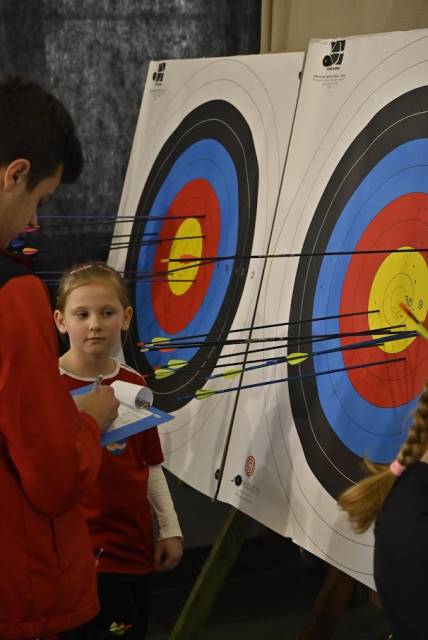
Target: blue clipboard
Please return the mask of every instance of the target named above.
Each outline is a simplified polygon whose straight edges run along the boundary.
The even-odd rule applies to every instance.
[[[149,415],[141,419],[103,433],[101,437],[101,446],[106,446],[123,440],[131,436],[173,419],[173,415],[151,406],[144,409]],[[82,395],[89,392],[93,389],[93,384],[89,384],[71,391],[71,395]]]

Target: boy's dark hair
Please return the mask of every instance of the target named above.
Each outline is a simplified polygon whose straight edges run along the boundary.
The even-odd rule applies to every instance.
[[[60,101],[37,84],[19,76],[0,76],[0,167],[18,158],[26,158],[32,163],[26,188],[31,191],[40,181],[52,175],[60,164],[63,164],[62,183],[71,183],[76,181],[80,174],[83,166],[83,157],[81,147],[72,118]]]

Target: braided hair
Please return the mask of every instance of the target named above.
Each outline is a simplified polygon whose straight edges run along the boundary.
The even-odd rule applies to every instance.
[[[367,530],[375,519],[393,485],[398,475],[408,467],[421,460],[428,448],[428,381],[426,383],[420,397],[407,438],[400,450],[395,461],[390,465],[375,464],[366,460],[365,465],[370,475],[345,491],[338,499],[339,506],[348,513],[351,525],[355,532],[362,533]]]

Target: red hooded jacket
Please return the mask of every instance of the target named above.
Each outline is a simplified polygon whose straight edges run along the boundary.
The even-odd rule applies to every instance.
[[[95,567],[89,535],[77,503],[85,488],[95,479],[100,463],[99,431],[95,420],[88,415],[78,412],[60,377],[58,370],[57,342],[47,293],[42,283],[7,256],[0,254],[0,638],[4,640],[27,639],[50,635],[82,624],[94,617],[98,610]]]

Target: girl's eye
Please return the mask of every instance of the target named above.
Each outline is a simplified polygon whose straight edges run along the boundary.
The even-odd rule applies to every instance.
[[[78,312],[74,315],[78,318],[81,319],[87,318],[88,314],[85,312]]]
[[[105,310],[104,312],[104,316],[108,317],[112,316],[115,312],[112,310]]]

